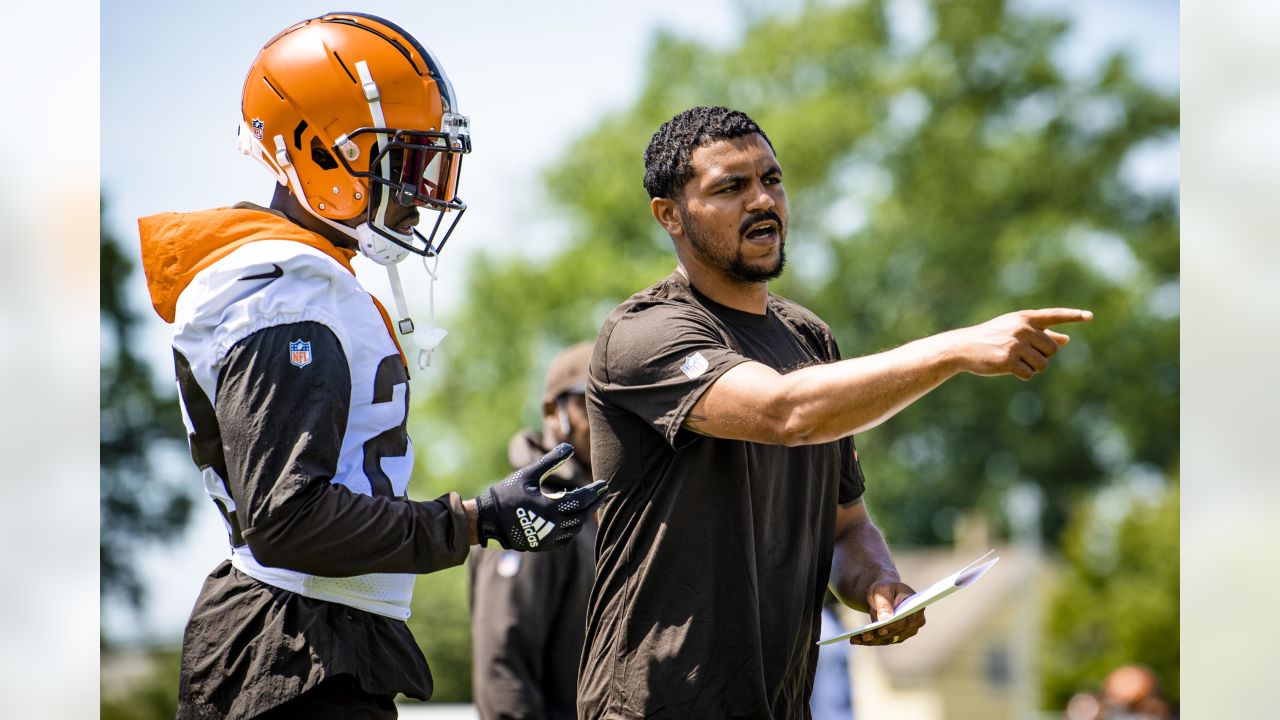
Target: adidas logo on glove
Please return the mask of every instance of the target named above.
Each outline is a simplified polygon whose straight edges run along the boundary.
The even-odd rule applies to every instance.
[[[555,528],[555,523],[551,522],[524,508],[516,508],[516,515],[531,548],[535,548],[539,546],[541,540],[545,539]]]
[[[541,482],[572,456],[572,446],[563,442],[537,461],[514,472],[476,498],[477,538],[482,546],[495,539],[504,549],[544,551],[565,545],[582,529],[589,514],[600,501],[605,485],[603,479],[574,490],[547,495],[542,492]]]

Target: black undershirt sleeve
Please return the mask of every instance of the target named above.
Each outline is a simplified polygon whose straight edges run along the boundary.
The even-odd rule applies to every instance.
[[[430,502],[359,494],[333,483],[350,407],[351,379],[346,357],[336,335],[322,323],[305,322],[264,328],[241,341],[229,351],[219,377],[215,408],[227,465],[228,481],[245,540],[259,563],[322,576],[339,577],[378,572],[425,573],[462,564],[469,548],[470,525],[458,495],[452,493]],[[300,367],[291,362],[289,343],[300,338],[311,342],[309,361]]]

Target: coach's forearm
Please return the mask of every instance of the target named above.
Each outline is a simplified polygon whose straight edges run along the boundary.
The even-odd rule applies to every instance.
[[[873,355],[805,368],[783,375],[775,403],[781,422],[780,441],[788,446],[823,443],[873,428],[958,373],[962,367],[953,350],[951,333],[943,333],[915,341],[891,350]]]
[[[863,612],[868,612],[867,598],[870,588],[877,583],[900,581],[899,575],[882,534],[865,513],[860,513],[858,519],[847,523],[838,523],[834,547],[830,584],[837,597],[847,606]]]

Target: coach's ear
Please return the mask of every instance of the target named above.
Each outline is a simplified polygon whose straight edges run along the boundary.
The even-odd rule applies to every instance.
[[[669,198],[656,197],[651,199],[651,212],[654,218],[672,238],[683,238],[683,225],[677,201]]]

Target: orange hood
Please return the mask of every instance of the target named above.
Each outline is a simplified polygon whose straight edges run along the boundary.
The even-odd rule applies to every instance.
[[[264,210],[235,207],[187,213],[161,213],[139,219],[143,268],[154,308],[161,318],[170,323],[174,322],[177,299],[196,274],[247,243],[262,240],[287,240],[299,242],[328,254],[354,274],[350,261],[356,252],[337,247],[323,237],[299,226],[275,213]]]

